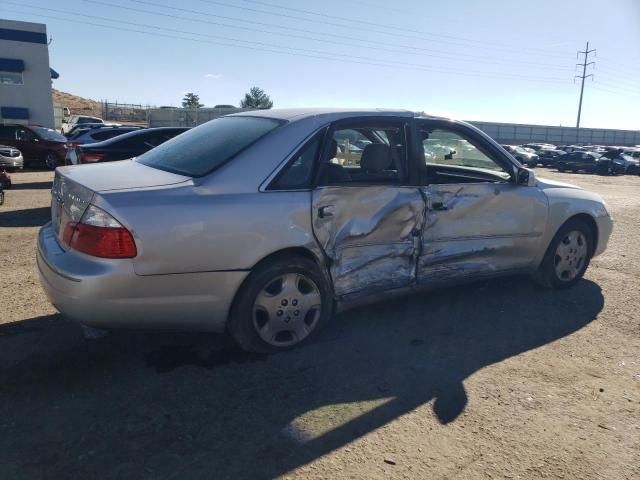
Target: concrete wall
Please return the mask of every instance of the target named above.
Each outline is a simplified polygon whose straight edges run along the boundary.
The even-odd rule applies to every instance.
[[[54,121],[53,104],[51,94],[51,79],[48,49],[48,44],[0,39],[0,58],[20,59],[24,61],[23,85],[12,85],[0,84],[0,107],[13,107],[28,108],[30,117],[28,123],[39,124],[50,128],[54,128]],[[33,23],[4,20],[0,20],[0,29],[7,29],[41,33],[46,35],[46,25]],[[19,123],[12,119],[0,119],[1,123]]]
[[[520,144],[534,142],[549,143],[559,145],[567,144],[588,145],[593,144],[631,146],[640,144],[640,131],[634,130],[623,130],[582,128],[550,126],[500,123],[492,122],[470,121],[468,122],[479,128],[499,142],[505,144]]]

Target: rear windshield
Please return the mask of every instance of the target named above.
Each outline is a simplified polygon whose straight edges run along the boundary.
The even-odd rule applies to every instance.
[[[283,123],[274,119],[238,116],[218,118],[190,130],[164,143],[138,157],[137,161],[148,166],[171,172],[193,177],[197,177],[205,175],[229,160],[241,151]]]

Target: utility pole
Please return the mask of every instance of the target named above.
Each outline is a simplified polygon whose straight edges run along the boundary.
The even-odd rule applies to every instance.
[[[586,75],[587,66],[596,64],[593,62],[588,62],[589,54],[595,52],[595,49],[589,51],[589,43],[587,40],[585,51],[579,51],[577,55],[584,54],[584,61],[580,64],[576,64],[576,66],[582,66],[583,70],[581,75],[577,75],[573,78],[581,78],[581,85],[579,105],[578,113],[577,118],[576,129],[580,129],[580,123],[581,113],[583,98],[584,86],[585,78],[590,77],[593,79],[593,74]]]

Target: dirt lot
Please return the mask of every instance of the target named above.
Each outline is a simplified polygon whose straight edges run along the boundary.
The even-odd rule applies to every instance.
[[[15,184],[0,212],[0,479],[224,479],[286,477],[317,478],[489,478],[640,479],[640,177],[607,178],[589,175],[548,173],[540,168],[540,174],[593,189],[606,197],[617,223],[608,251],[593,262],[584,281],[568,292],[539,291],[526,279],[509,279],[444,290],[348,312],[335,318],[316,343],[303,349],[268,357],[240,353],[222,336],[120,332],[87,343],[80,328],[55,313],[39,287],[34,258],[37,228],[47,221],[51,172],[27,172],[14,175]]]

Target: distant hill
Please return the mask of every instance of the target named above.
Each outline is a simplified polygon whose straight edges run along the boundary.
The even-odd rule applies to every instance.
[[[52,89],[52,97],[54,103],[58,103],[60,106],[69,108],[72,115],[85,115],[101,117],[102,113],[101,103],[97,101],[89,99]]]

